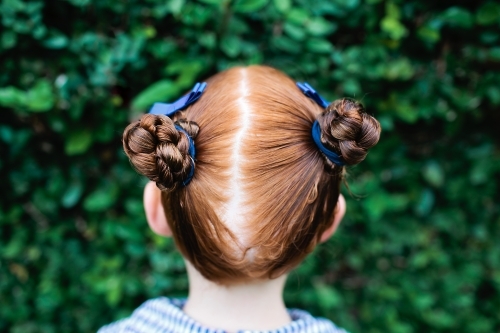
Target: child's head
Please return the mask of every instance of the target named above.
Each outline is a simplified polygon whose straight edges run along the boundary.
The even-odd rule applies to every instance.
[[[344,174],[344,167],[331,162],[318,148],[311,136],[313,122],[317,119],[321,130],[321,140],[326,147],[340,155],[346,165],[357,164],[365,158],[368,149],[377,143],[380,133],[379,123],[363,111],[361,104],[347,99],[337,100],[324,109],[302,93],[291,79],[281,72],[268,67],[254,66],[246,68],[233,68],[209,78],[205,91],[199,100],[172,118],[148,114],[128,126],[123,137],[125,150],[136,170],[156,183],[161,192],[161,202],[168,224],[155,214],[156,221],[164,221],[164,226],[151,222],[153,229],[165,234],[171,231],[178,247],[186,259],[207,279],[223,283],[261,278],[273,278],[287,272],[301,262],[325,234],[333,232],[339,219],[335,220],[340,185]],[[189,139],[187,133],[193,139],[196,150],[196,162],[189,153]],[[194,177],[189,180],[194,161]],[[182,130],[175,128],[174,121]]]

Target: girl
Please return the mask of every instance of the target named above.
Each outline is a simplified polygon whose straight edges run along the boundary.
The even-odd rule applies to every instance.
[[[233,68],[214,76],[174,104],[157,103],[149,113],[126,128],[123,137],[124,149],[135,169],[152,181],[145,187],[144,202],[148,222],[153,231],[162,236],[173,236],[176,244],[185,259],[189,280],[189,295],[187,300],[160,298],[147,301],[128,318],[101,328],[101,332],[346,332],[325,319],[315,318],[302,310],[287,310],[282,299],[282,292],[288,272],[299,264],[318,243],[325,241],[335,232],[345,212],[345,200],[339,192],[345,165],[353,165],[362,161],[370,148],[378,142],[381,128],[377,120],[365,113],[361,104],[344,98],[328,104],[307,84],[296,84],[284,74],[270,67],[254,66],[245,68]]]

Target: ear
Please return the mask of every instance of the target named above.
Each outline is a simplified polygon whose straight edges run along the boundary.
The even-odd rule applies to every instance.
[[[159,190],[154,182],[148,182],[144,190],[144,206],[148,223],[150,227],[156,234],[167,237],[173,235],[167,221],[161,200],[161,191]]]
[[[340,194],[338,200],[334,215],[334,219],[332,224],[328,229],[324,231],[322,235],[321,234],[320,242],[326,242],[335,232],[337,228],[345,214],[346,210],[346,204],[345,199],[342,194]]]

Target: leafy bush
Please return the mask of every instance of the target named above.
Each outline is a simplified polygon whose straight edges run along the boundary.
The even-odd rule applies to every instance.
[[[0,332],[90,332],[111,321],[127,315],[145,299],[160,295],[183,296],[188,288],[182,261],[170,240],[154,236],[145,223],[141,195],[145,181],[132,170],[121,148],[120,134],[131,118],[145,111],[153,101],[175,99],[195,82],[233,65],[263,63],[282,69],[297,80],[309,82],[330,100],[345,95],[360,99],[384,126],[381,141],[362,165],[350,169],[349,184],[355,197],[347,195],[348,213],[338,234],[291,274],[285,296],[288,305],[305,308],[355,332],[461,332],[476,333],[500,331],[500,190],[500,162],[498,125],[500,121],[500,6],[496,1],[350,0],[185,0],[73,1],[1,0],[0,103],[0,180],[3,187],[0,208]]]

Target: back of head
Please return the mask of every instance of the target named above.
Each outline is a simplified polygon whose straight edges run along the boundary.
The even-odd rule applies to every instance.
[[[321,140],[324,146],[340,155],[346,165],[356,164],[364,159],[369,149],[377,143],[380,133],[380,126],[374,118],[365,113],[361,104],[347,99],[338,100],[323,109],[303,94],[289,77],[271,67],[253,66],[245,68],[234,68],[218,74],[207,80],[207,88],[199,100],[171,119],[164,116],[144,115],[140,120],[129,125],[124,133],[124,148],[135,168],[156,183],[162,191],[162,203],[178,248],[200,273],[210,280],[225,283],[261,278],[274,278],[294,268],[317,245],[320,235],[332,224],[344,168],[333,163],[319,151],[311,136],[312,123],[317,120],[321,129]],[[194,178],[185,186],[192,162],[189,153],[188,134],[194,140],[196,149]]]

